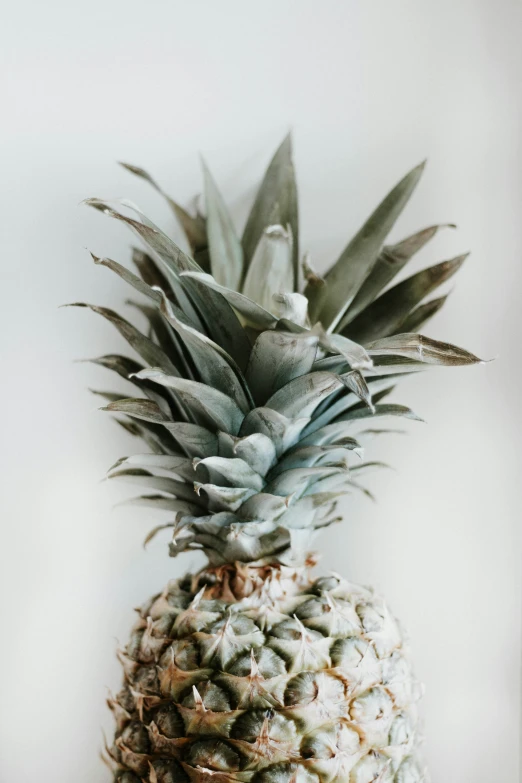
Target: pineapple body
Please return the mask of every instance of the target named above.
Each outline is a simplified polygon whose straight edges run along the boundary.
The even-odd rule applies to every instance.
[[[399,627],[383,600],[366,588],[355,586],[334,575],[310,581],[307,572],[283,567],[232,565],[174,581],[143,607],[122,660],[125,672],[124,687],[110,705],[118,722],[115,742],[110,752],[117,767],[115,777],[120,783],[367,783],[420,783],[427,780],[418,754],[417,703],[420,692]]]

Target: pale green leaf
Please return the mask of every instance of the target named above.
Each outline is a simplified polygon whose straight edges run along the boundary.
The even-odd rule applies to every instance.
[[[291,137],[289,133],[276,152],[270,163],[247,220],[242,239],[246,268],[247,270],[263,232],[268,226],[277,223],[285,226],[289,225],[294,239],[293,254],[294,283],[291,290],[297,290],[298,274],[298,210],[297,191],[294,168],[292,158],[292,144]]]
[[[277,317],[244,295],[226,288],[218,284],[210,274],[187,272],[182,274],[183,279],[189,278],[198,282],[202,285],[221,294],[236,311],[241,314],[246,325],[260,330],[273,328],[277,322]]]
[[[253,403],[247,383],[234,359],[228,355],[224,349],[205,335],[184,322],[178,316],[167,299],[162,297],[160,305],[161,312],[167,321],[180,336],[184,343],[189,349],[202,380],[208,385],[217,389],[233,399],[245,413],[253,407]]]
[[[370,305],[346,327],[346,334],[365,345],[370,342],[391,335],[399,329],[411,311],[415,307],[430,293],[454,275],[461,266],[468,254],[464,254],[426,269],[397,284],[383,294]]]
[[[247,499],[257,492],[252,489],[240,487],[231,487],[219,486],[208,483],[204,484],[196,482],[194,486],[198,495],[203,491],[208,499],[208,506],[211,511],[228,511],[232,512],[238,509]]]
[[[184,403],[194,414],[203,419],[202,424],[218,430],[222,430],[237,435],[244,417],[243,413],[236,403],[229,397],[218,390],[204,384],[192,381],[167,374],[158,368],[149,368],[138,373],[137,377],[151,380],[159,384],[175,390]]]
[[[260,492],[265,483],[262,477],[249,466],[243,459],[237,458],[227,458],[220,456],[210,456],[195,462],[196,466],[203,465],[208,470],[211,484],[221,484],[225,483],[231,486],[249,488]]]
[[[404,321],[400,325],[400,332],[407,333],[415,333],[442,308],[447,299],[448,295],[429,301],[413,309]]]
[[[310,417],[321,402],[342,386],[342,381],[336,376],[330,373],[317,372],[301,376],[291,381],[269,398],[265,407],[275,410],[288,418],[305,417]]]
[[[428,227],[391,246],[385,246],[382,250],[375,265],[361,287],[349,308],[339,327],[340,331],[371,303],[418,251],[422,249],[427,242],[431,240],[441,228],[455,228],[454,224],[442,224]]]
[[[218,283],[228,288],[239,290],[243,274],[243,252],[231,218],[225,203],[207,166],[203,163],[205,187],[205,197],[207,213],[207,231],[212,274]]]
[[[293,292],[292,241],[291,232],[279,225],[273,225],[266,228],[262,234],[247,272],[243,287],[243,294],[269,312],[273,311],[274,303],[273,296]]]
[[[383,242],[407,203],[419,180],[424,168],[424,163],[415,168],[399,182],[385,198],[347,246],[335,264],[325,276],[325,286],[307,286],[306,293],[310,302],[311,321],[318,320],[331,332],[341,320],[376,262]]]
[[[276,460],[276,451],[275,446],[271,439],[264,434],[258,432],[241,438],[235,437],[223,432],[219,433],[219,450],[220,456],[225,456],[230,458],[238,457],[245,461],[254,471],[264,477]]]
[[[175,422],[166,426],[169,431],[184,452],[191,458],[200,458],[218,454],[218,438],[216,434],[197,424],[181,422]]]
[[[301,334],[293,334],[277,331],[265,331],[259,335],[253,347],[246,373],[246,378],[254,396],[255,402],[261,405],[265,403],[276,391],[295,378],[310,373],[317,352],[318,336],[311,332],[305,332]]]
[[[241,426],[240,436],[248,436],[257,433],[265,434],[273,443],[278,457],[297,442],[302,431],[310,421],[309,417],[291,419],[268,407],[261,407],[253,410],[246,416]]]
[[[371,355],[387,355],[400,356],[430,364],[453,366],[475,364],[482,361],[470,352],[450,344],[437,341],[422,335],[407,333],[385,338],[369,344],[368,350]]]

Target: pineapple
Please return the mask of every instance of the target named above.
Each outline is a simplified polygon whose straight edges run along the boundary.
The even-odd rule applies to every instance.
[[[431,365],[466,365],[480,361],[468,351],[419,335],[418,330],[443,305],[445,297],[425,298],[459,269],[465,256],[442,262],[389,287],[393,278],[442,226],[431,226],[392,246],[383,243],[420,179],[424,165],[417,166],[387,195],[323,278],[313,269],[308,258],[299,264],[297,195],[289,136],[274,154],[240,240],[211,173],[204,167],[206,214],[191,215],[165,195],[186,234],[190,256],[131,204],[123,201],[125,211],[94,198],[86,203],[132,228],[146,249],[132,252],[139,276],[111,259],[94,257],[95,262],[111,269],[143,297],[139,307],[149,324],[145,335],[110,309],[82,304],[111,321],[142,361],[113,354],[93,360],[133,383],[137,396],[108,393],[106,410],[120,415],[118,422],[146,445],[142,453],[120,459],[108,476],[133,481],[146,488],[136,503],[169,512],[169,522],[152,530],[171,529],[170,555],[202,549],[209,561],[202,571],[171,582],[142,607],[121,661],[125,677],[121,691],[108,701],[116,722],[115,738],[107,760],[118,783],[420,783],[428,779],[421,755],[417,703],[421,693],[400,628],[381,597],[334,574],[312,579],[312,540],[319,529],[339,521],[338,502],[346,494],[366,490],[359,478],[376,463],[362,461],[364,442],[385,431],[372,421],[382,416],[417,418],[408,407],[383,401],[400,379]],[[127,168],[162,191],[144,170],[125,164]]]

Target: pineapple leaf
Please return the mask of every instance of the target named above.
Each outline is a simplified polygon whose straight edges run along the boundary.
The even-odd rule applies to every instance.
[[[417,306],[422,299],[454,275],[462,265],[468,254],[463,254],[453,259],[438,264],[422,271],[397,284],[379,297],[345,328],[351,338],[365,344],[383,337],[387,337],[398,330],[413,308]]]
[[[256,329],[269,329],[275,326],[277,322],[277,317],[246,296],[240,293],[224,287],[218,284],[211,275],[203,273],[186,272],[181,275],[183,279],[189,278],[212,290],[221,294],[235,310],[241,314],[246,324]]]
[[[360,345],[352,340],[342,335],[335,334],[325,335],[321,342],[322,346],[329,350],[340,354],[348,363],[352,369],[369,370],[372,366],[372,361],[365,349]]]
[[[78,302],[65,306],[70,306],[87,308],[102,316],[112,323],[131,346],[147,363],[161,367],[165,371],[175,375],[179,372],[162,349],[151,340],[140,332],[131,324],[110,309],[93,305]]]
[[[325,328],[332,331],[336,328],[367,277],[376,263],[382,244],[411,196],[421,176],[425,164],[422,163],[405,176],[384,199],[344,250],[338,260],[325,276],[325,286],[308,285],[305,292],[309,299],[312,320],[320,320]]]
[[[203,513],[201,507],[193,503],[187,501],[161,495],[150,494],[128,499],[116,504],[115,507],[130,506],[143,506],[152,508],[156,510],[162,510],[170,512],[195,515]]]
[[[157,404],[151,400],[136,398],[121,398],[108,403],[110,404],[101,410],[117,413],[123,413],[132,417],[157,424],[163,424],[171,420],[165,415]]]
[[[421,422],[424,421],[406,406],[398,404],[385,404],[381,405],[377,404],[373,412],[370,412],[367,408],[363,407],[349,411],[338,418],[335,422],[349,421],[378,416],[385,416],[387,415],[403,417]]]
[[[383,247],[375,265],[361,287],[349,308],[339,327],[340,331],[372,302],[376,297],[402,269],[416,253],[422,249],[442,228],[456,228],[454,224],[441,224],[428,227],[394,245]]]
[[[291,231],[280,225],[271,225],[263,231],[249,266],[243,286],[243,294],[270,312],[274,309],[274,302],[273,297],[293,291],[294,283],[293,284],[292,249],[293,244]]]
[[[341,379],[346,386],[357,398],[363,402],[373,411],[373,407],[371,399],[371,394],[365,379],[359,370],[353,370],[340,376]]]
[[[275,447],[271,439],[262,433],[254,433],[245,437],[237,438],[222,432],[219,435],[219,454],[230,458],[237,457],[245,461],[254,471],[264,477],[276,460],[276,452]]]
[[[201,458],[212,455],[218,455],[218,438],[216,434],[199,425],[188,422],[176,422],[167,426],[169,431],[181,448],[190,458]]]
[[[201,491],[205,493],[208,499],[208,506],[210,510],[215,512],[224,511],[232,512],[237,510],[247,499],[257,493],[254,489],[242,487],[235,487],[219,486],[212,484],[195,482],[194,486],[197,494],[200,495]]]
[[[448,298],[448,294],[444,296],[434,299],[419,306],[412,310],[406,319],[400,324],[400,331],[406,333],[411,333],[416,332],[442,308]]]
[[[292,258],[293,278],[292,290],[297,290],[298,278],[298,202],[294,168],[292,158],[292,145],[291,134],[288,134],[276,152],[269,165],[246,223],[242,239],[245,261],[245,272],[247,272],[261,237],[267,227],[276,223],[285,226],[290,225],[293,240]]]
[[[152,288],[139,277],[120,264],[108,258],[102,257],[98,257],[91,252],[91,256],[95,264],[104,266],[117,274],[126,282],[132,286],[135,290],[159,304],[161,300],[161,295],[159,291]]]
[[[400,356],[429,364],[452,366],[475,364],[483,361],[468,351],[450,344],[437,341],[419,334],[405,333],[382,339],[372,343],[368,346],[368,350],[371,355],[378,354]]]
[[[238,508],[237,513],[242,519],[256,521],[275,521],[287,511],[288,505],[285,499],[279,496],[275,496],[265,493],[258,493],[249,498]]]
[[[302,294],[296,293],[277,293],[272,296],[272,304],[271,311],[280,318],[278,323],[286,321],[307,329],[310,325],[308,314],[308,300]]]
[[[196,327],[202,329],[201,318],[205,322],[208,332],[229,354],[233,355],[240,367],[246,366],[250,347],[248,339],[236,316],[227,301],[218,293],[192,279],[181,282],[180,275],[185,271],[201,272],[201,268],[158,228],[134,208],[146,223],[132,219],[112,209],[104,202],[97,199],[91,199],[85,202],[111,217],[124,222],[145,242],[162,261],[177,298],[185,314]]]
[[[353,424],[349,422],[338,422],[334,424],[328,424],[315,431],[305,435],[299,442],[299,448],[307,446],[315,446],[342,445],[355,451],[360,451],[360,443],[349,434],[353,431]]]
[[[151,288],[158,288],[166,293],[167,296],[173,300],[175,299],[172,289],[166,277],[152,257],[144,251],[136,247],[132,247],[132,261],[138,270],[143,281]]]
[[[201,251],[207,248],[207,238],[204,218],[200,215],[193,217],[182,207],[166,194],[158,184],[144,169],[121,161],[120,165],[135,175],[143,179],[153,186],[166,200],[183,229],[192,251]]]
[[[298,416],[305,417],[310,417],[320,403],[343,385],[343,381],[332,373],[316,372],[295,378],[272,395],[266,403],[266,407],[275,411],[289,418],[294,418]]]
[[[138,372],[137,377],[151,380],[159,384],[175,390],[188,409],[198,417],[202,417],[204,423],[210,424],[213,429],[229,432],[235,436],[238,432],[244,417],[243,412],[233,400],[222,392],[205,384],[167,374],[160,368],[151,368]]]
[[[361,397],[352,390],[352,393],[344,394],[332,404],[325,406],[324,410],[320,409],[304,431],[303,436],[308,436],[308,434],[317,430],[329,423],[346,411],[360,403]],[[368,385],[371,389],[372,395],[390,386],[391,380],[387,377],[383,379],[379,378],[372,378],[368,379]],[[364,400],[365,404],[369,404]]]
[[[295,444],[304,428],[309,423],[309,417],[291,419],[275,410],[268,407],[261,407],[253,410],[246,416],[241,426],[240,435],[247,436],[259,433],[266,435],[273,443],[278,456]]]
[[[262,405],[279,389],[295,378],[310,373],[317,352],[318,336],[308,331],[301,334],[292,334],[276,331],[265,331],[259,335],[253,347],[246,373],[248,383],[253,392],[256,403]]]
[[[228,210],[220,192],[206,164],[203,161],[203,168],[205,184],[205,197],[207,213],[207,231],[212,275],[218,283],[228,288],[238,290],[243,276],[243,251]]]
[[[286,497],[291,496],[299,497],[313,484],[321,479],[340,473],[344,470],[337,467],[307,467],[289,469],[280,473],[266,485],[265,490],[267,493]]]
[[[186,323],[184,319],[178,317],[167,298],[162,296],[160,306],[160,310],[165,319],[179,335],[182,341],[188,348],[204,383],[217,389],[233,399],[245,413],[254,406],[247,383],[233,358],[229,356],[223,348],[206,336]]]
[[[112,480],[117,479],[143,485],[147,487],[173,496],[180,500],[187,501],[197,506],[204,505],[195,492],[193,484],[180,481],[167,477],[153,475],[147,471],[138,469],[128,469],[113,473],[108,477]]]
[[[237,458],[227,458],[219,456],[214,456],[195,461],[195,466],[203,465],[208,470],[211,483],[216,484],[224,481],[231,486],[249,488],[258,492],[263,488],[264,484],[263,478],[248,465],[243,459]]]
[[[185,456],[170,454],[166,455],[150,454],[136,454],[119,461],[114,468],[139,468],[153,471],[157,469],[176,474],[185,480],[194,481],[194,467],[191,459]]]

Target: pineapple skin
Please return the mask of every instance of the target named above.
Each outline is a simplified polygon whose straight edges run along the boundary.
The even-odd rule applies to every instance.
[[[416,703],[421,693],[399,625],[382,599],[370,589],[351,584],[336,575],[310,580],[308,568],[232,564],[169,582],[164,591],[142,607],[125,652],[119,653],[124,669],[123,689],[108,701],[117,723],[115,741],[109,752],[118,783],[373,783],[423,783],[428,780],[420,754]]]

